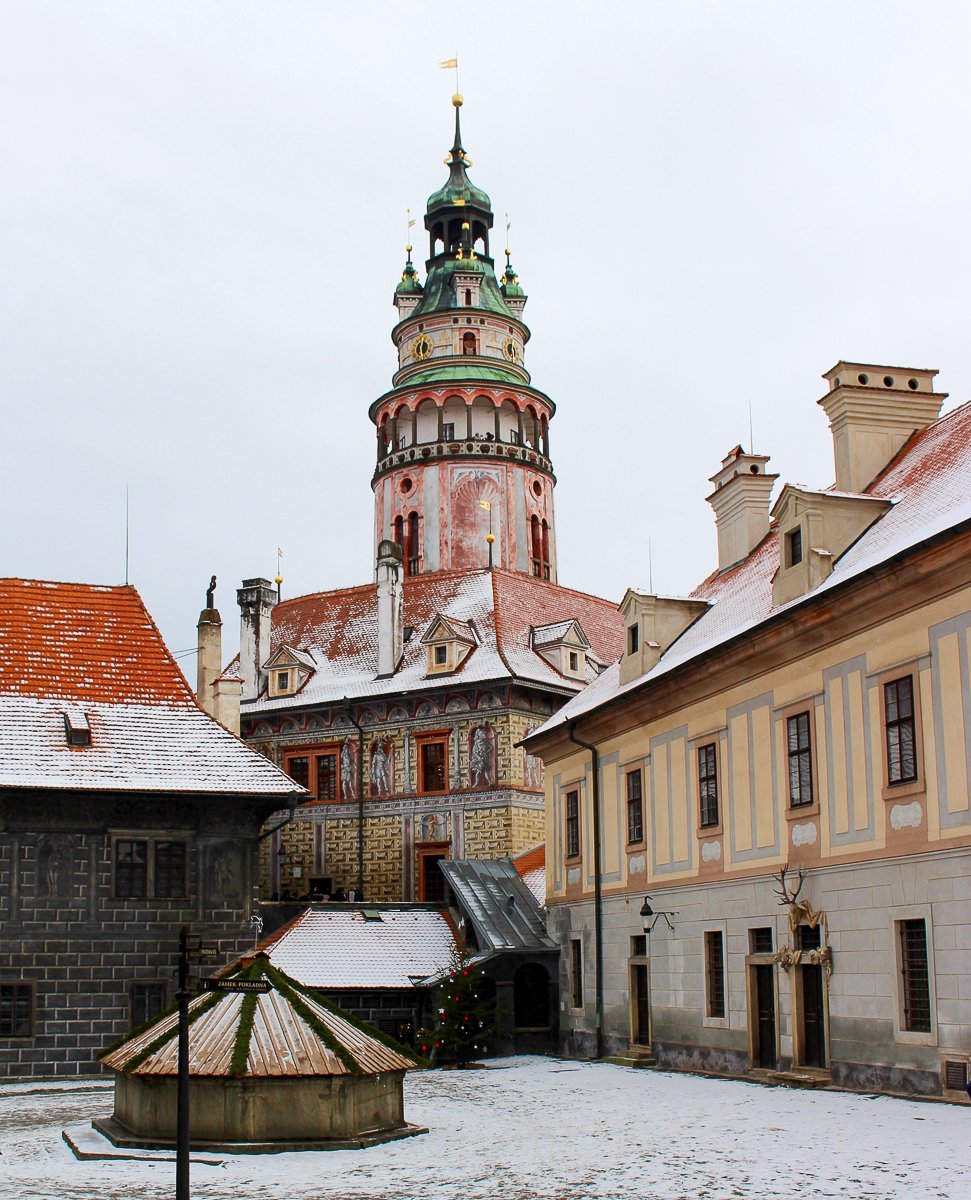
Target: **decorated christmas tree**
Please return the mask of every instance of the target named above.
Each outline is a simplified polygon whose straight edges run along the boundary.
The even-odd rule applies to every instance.
[[[483,975],[481,969],[471,964],[472,952],[466,945],[458,944],[452,954],[451,971],[449,977],[439,986],[438,1001],[438,1027],[435,1034],[436,1056],[440,1062],[463,1065],[489,1052],[495,1029],[494,987]]]

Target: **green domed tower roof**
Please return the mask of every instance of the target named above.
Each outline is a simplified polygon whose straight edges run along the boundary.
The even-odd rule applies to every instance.
[[[460,109],[463,101],[461,95],[457,94],[452,98],[455,109],[455,135],[453,147],[445,161],[450,169],[449,178],[445,185],[429,196],[426,208],[426,228],[428,224],[428,218],[442,209],[449,209],[459,206],[469,206],[488,214],[488,224],[491,228],[491,200],[487,193],[473,184],[467,174],[467,169],[472,166],[461,143],[460,118]]]
[[[494,222],[490,198],[486,192],[472,184],[467,173],[472,164],[462,145],[460,123],[461,95],[457,94],[452,98],[455,109],[455,129],[454,144],[445,161],[450,170],[446,184],[429,197],[424,223],[430,237],[430,256],[426,263],[427,277],[415,315],[425,315],[455,307],[453,274],[477,274],[482,276],[477,306],[501,316],[513,316],[506,304],[489,253],[489,235]]]

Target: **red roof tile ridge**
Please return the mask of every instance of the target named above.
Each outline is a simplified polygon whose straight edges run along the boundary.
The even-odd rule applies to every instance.
[[[533,586],[538,586],[557,593],[567,593],[586,600],[591,600],[611,606],[615,609],[619,606],[619,601],[600,596],[594,593],[572,588],[557,582],[540,579],[532,575],[521,572],[513,571],[507,568],[495,568],[493,574],[515,582],[524,581]]]
[[[914,431],[890,460],[864,489],[868,493],[878,486],[891,471],[898,467],[905,457],[912,452],[924,441],[935,435],[945,426],[953,421],[961,421],[971,418],[971,401],[956,407],[922,428]]]
[[[545,841],[532,848],[512,858],[513,865],[520,876],[545,865]]]
[[[246,958],[259,953],[266,953],[269,948],[277,944],[283,937],[304,920],[310,910],[305,909],[283,924],[280,928],[257,943],[253,950],[245,952],[225,969],[229,969]]]
[[[63,581],[18,577],[0,577],[0,587],[10,584],[29,586],[33,585],[51,589],[59,589],[70,588],[94,592],[115,592],[122,593],[136,590],[132,584],[94,584],[81,582]]]
[[[505,668],[514,679],[518,677],[516,671],[514,671],[507,658],[503,644],[503,627],[500,614],[501,610],[496,582],[496,575],[494,571],[490,581],[492,593],[496,651]]]

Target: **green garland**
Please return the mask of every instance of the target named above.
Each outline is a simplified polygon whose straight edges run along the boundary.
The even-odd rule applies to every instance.
[[[105,1058],[117,1050],[129,1041],[136,1038],[150,1028],[177,1012],[178,1008],[177,1000],[160,1012],[148,1018],[119,1037],[98,1055],[99,1060]]]
[[[173,1028],[162,1033],[140,1051],[121,1068],[127,1073],[132,1072],[152,1054],[158,1051],[174,1037],[178,1037],[178,1023]],[[188,1022],[190,1026],[218,1003],[221,997],[218,993],[212,993],[209,997],[189,1013]]]
[[[271,981],[276,990],[287,999],[295,1011],[320,1039],[326,1047],[334,1053],[350,1074],[359,1075],[363,1073],[359,1064],[319,1018],[314,1014],[291,984],[290,980],[267,962],[264,973]]]
[[[230,1066],[230,1075],[240,1077],[245,1074],[258,999],[257,995],[247,994],[243,996],[240,1012],[240,1019]]]
[[[315,989],[307,987],[288,977],[267,961],[265,974],[278,988],[281,983],[292,991],[301,994],[333,1015],[338,1016],[360,1032],[375,1039],[388,1048],[402,1055],[421,1067],[426,1067],[430,1064],[423,1056],[372,1024],[353,1015]]]

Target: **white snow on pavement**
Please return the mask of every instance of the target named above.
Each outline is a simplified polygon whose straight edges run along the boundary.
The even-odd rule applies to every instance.
[[[787,1090],[743,1082],[579,1062],[527,1057],[492,1061],[488,1070],[411,1072],[406,1079],[406,1119],[430,1127],[429,1134],[361,1151],[226,1156],[220,1166],[193,1166],[192,1197],[249,1200],[581,1200],[787,1200],[794,1197],[851,1200],[971,1200],[971,1177],[967,1161],[971,1114],[965,1107],[836,1092]],[[61,1130],[111,1112],[111,1087],[80,1084],[39,1089],[36,1085],[0,1085],[0,1197],[52,1200],[152,1200],[174,1194],[174,1167],[171,1162],[77,1161],[61,1139]]]

